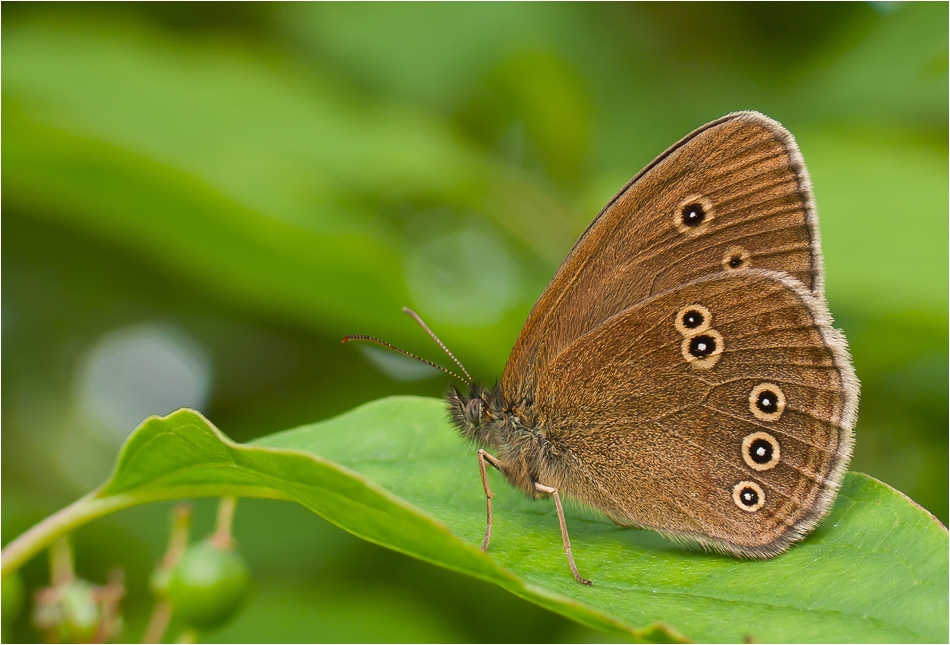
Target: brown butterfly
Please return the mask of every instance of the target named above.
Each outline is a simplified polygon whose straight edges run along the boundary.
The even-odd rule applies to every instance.
[[[777,122],[755,112],[739,112],[704,125],[674,145],[635,176],[589,225],[533,308],[510,355],[500,385],[492,389],[470,381],[465,396],[452,387],[447,397],[452,419],[462,434],[485,448],[477,456],[489,511],[482,549],[488,548],[492,525],[491,492],[486,474],[486,463],[532,498],[553,496],[571,569],[578,582],[590,584],[575,567],[560,498],[562,493],[599,510],[621,525],[647,528],[742,557],[762,558],[776,555],[807,534],[830,509],[851,455],[859,389],[843,334],[833,328],[823,291],[823,271],[817,220],[808,174],[793,136]],[[410,312],[468,375],[464,368],[414,313]],[[395,348],[369,336],[349,336],[343,340],[371,340]]]

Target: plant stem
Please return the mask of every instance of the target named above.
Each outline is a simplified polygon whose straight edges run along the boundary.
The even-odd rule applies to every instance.
[[[176,505],[172,513],[172,525],[170,530],[168,543],[165,554],[156,568],[156,572],[153,577],[158,574],[169,576],[172,569],[177,565],[187,548],[193,511],[193,507],[190,503],[184,502]],[[142,643],[161,643],[163,639],[172,615],[173,609],[171,604],[164,596],[164,591],[160,590],[156,592],[158,596],[142,639]]]
[[[193,506],[188,502],[176,504],[172,514],[172,526],[170,531],[168,544],[162,561],[159,566],[163,569],[169,570],[175,567],[187,548],[193,510]]]
[[[171,618],[172,608],[171,604],[166,600],[158,600],[154,607],[149,622],[142,639],[142,643],[161,643]]]
[[[100,604],[102,615],[101,621],[92,642],[97,643],[105,643],[114,635],[119,617],[119,605],[125,593],[124,580],[124,573],[122,569],[114,569],[107,575],[107,584],[97,589],[98,600]]]
[[[253,486],[214,485],[210,486],[185,486],[161,489],[153,492],[129,494],[123,493],[98,497],[99,490],[94,491],[38,523],[9,543],[2,551],[0,573],[4,577],[17,570],[32,557],[53,543],[56,538],[98,518],[123,509],[155,502],[192,497],[211,497],[231,494],[240,497],[248,497],[289,500],[294,499],[281,491]]]
[[[56,539],[49,551],[50,586],[56,588],[65,587],[72,583],[75,579],[72,548],[67,536],[63,535]]]
[[[2,575],[5,576],[16,570],[34,555],[53,543],[58,537],[92,520],[120,509],[140,503],[132,495],[121,495],[97,499],[95,491],[48,517],[19,536],[7,545],[2,552]]]
[[[216,528],[215,532],[211,538],[211,542],[217,547],[223,549],[228,549],[232,547],[233,543],[233,539],[231,535],[232,524],[237,502],[237,498],[233,496],[226,496],[221,498],[217,511]]]

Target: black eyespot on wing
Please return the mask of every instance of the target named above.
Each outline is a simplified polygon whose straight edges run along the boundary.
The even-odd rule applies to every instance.
[[[778,394],[768,389],[764,389],[759,392],[756,401],[756,405],[761,412],[765,414],[774,414],[778,409]]]
[[[705,321],[704,315],[698,309],[691,309],[683,313],[681,320],[683,327],[687,329],[695,329],[701,326]]]
[[[698,359],[704,358],[714,353],[717,347],[716,339],[707,334],[700,334],[693,337],[689,341],[689,353],[694,357]]]
[[[706,211],[702,204],[695,201],[684,206],[681,211],[681,220],[684,225],[688,227],[695,227],[702,223],[706,218]]]
[[[710,222],[715,218],[715,214],[712,202],[703,195],[693,194],[682,200],[672,214],[675,226],[680,233],[692,235],[699,234],[707,229]]]
[[[758,503],[759,499],[758,493],[750,487],[746,487],[740,490],[739,495],[741,502],[744,506],[751,507]]]
[[[781,449],[778,440],[767,432],[759,431],[744,437],[742,444],[742,457],[746,464],[752,469],[760,472],[769,470],[777,466],[781,458]]]
[[[735,271],[740,269],[749,268],[751,261],[751,255],[748,250],[740,246],[732,246],[724,254],[722,262],[722,267],[728,271]]]
[[[741,481],[734,486],[732,494],[733,499],[737,507],[743,511],[752,513],[760,509],[765,503],[765,494],[762,488],[757,483],[750,481]]]
[[[709,327],[709,315],[697,330],[689,330],[682,326],[680,318],[676,319],[677,327],[684,335],[681,347],[682,356],[692,368],[705,370],[714,367],[722,355],[724,348],[723,336],[717,331]]]
[[[786,406],[785,394],[777,384],[766,382],[758,385],[751,390],[749,397],[749,404],[750,410],[755,417],[763,421],[774,422],[781,418]]]
[[[769,463],[772,459],[774,451],[772,445],[764,439],[756,439],[751,443],[748,454],[751,460],[757,464],[763,465]]]
[[[704,306],[697,303],[693,303],[682,307],[677,313],[674,319],[674,323],[677,331],[685,337],[689,337],[705,331],[710,327],[712,320],[712,313]]]

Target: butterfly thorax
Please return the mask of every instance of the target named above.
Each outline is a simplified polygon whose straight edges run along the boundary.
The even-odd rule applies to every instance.
[[[502,473],[510,483],[519,488],[531,497],[540,497],[533,485],[539,481],[540,466],[544,463],[550,465],[557,452],[540,427],[531,401],[509,401],[501,392],[501,387],[489,388],[473,382],[466,397],[453,387],[446,395],[452,420],[462,436],[495,454],[505,465]]]

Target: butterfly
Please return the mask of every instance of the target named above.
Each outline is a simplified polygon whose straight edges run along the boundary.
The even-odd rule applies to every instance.
[[[446,397],[452,421],[462,435],[481,446],[476,455],[489,513],[482,548],[488,549],[492,527],[492,493],[486,473],[490,465],[530,498],[553,497],[570,568],[577,582],[591,584],[577,572],[561,501],[562,494],[600,511],[620,525],[652,529],[674,538],[745,558],[774,557],[808,534],[830,509],[851,456],[859,391],[845,337],[834,328],[826,302],[817,215],[807,170],[793,136],[777,122],[757,112],[737,112],[704,125],[676,143],[629,181],[586,229],[532,309],[511,352],[499,385],[490,388],[473,382],[462,365],[412,311],[408,311],[463,370],[466,393],[452,386]],[[371,340],[401,351],[371,336],[348,336],[346,340]]]

